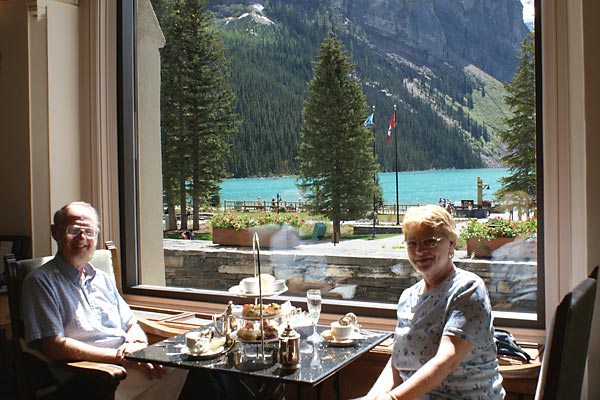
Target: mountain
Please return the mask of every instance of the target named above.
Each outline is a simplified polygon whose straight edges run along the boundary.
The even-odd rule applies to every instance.
[[[504,90],[500,81],[511,80],[518,62],[519,44],[528,31],[523,21],[523,7],[520,0],[270,0],[262,4],[231,0],[212,0],[209,7],[215,14],[215,28],[223,38],[231,64],[231,82],[238,96],[238,112],[243,121],[240,133],[232,140],[232,155],[226,169],[235,177],[297,174],[297,151],[300,141],[299,135],[307,82],[312,78],[312,67],[321,41],[331,32],[341,39],[349,56],[356,66],[355,78],[361,82],[369,105],[375,106],[375,149],[382,171],[395,171],[394,140],[386,144],[385,137],[393,108],[397,104],[398,170],[416,170],[497,166],[502,147],[495,135],[508,111],[503,101]]]

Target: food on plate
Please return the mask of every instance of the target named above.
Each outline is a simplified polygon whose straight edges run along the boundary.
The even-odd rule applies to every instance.
[[[281,315],[282,311],[280,305],[276,303],[272,303],[268,304],[263,304],[263,308],[262,317],[272,317]],[[260,304],[244,304],[242,311],[242,317],[256,318],[260,317]]]
[[[273,275],[267,274],[261,274],[260,276],[261,284],[264,288],[268,288],[275,282],[275,278]]]
[[[221,338],[212,339],[209,344],[209,350],[213,351],[218,349],[223,346],[224,346],[226,339],[225,337],[221,337]]]
[[[329,328],[321,333],[321,337],[326,340],[331,341],[329,340],[334,340],[334,338],[331,330]]]
[[[242,328],[238,329],[237,334],[238,338],[242,340],[251,341],[256,341],[261,340],[261,333],[260,326],[257,322],[256,326],[253,322],[247,322]],[[277,338],[278,336],[278,331],[273,325],[269,325],[267,321],[263,321],[263,332],[265,340]]]

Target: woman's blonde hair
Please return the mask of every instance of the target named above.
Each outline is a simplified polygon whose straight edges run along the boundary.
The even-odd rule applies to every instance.
[[[425,205],[423,206],[413,207],[408,209],[404,217],[402,225],[402,230],[406,235],[406,232],[424,227],[431,228],[437,233],[455,241],[457,240],[456,225],[454,219],[444,208],[437,205]]]

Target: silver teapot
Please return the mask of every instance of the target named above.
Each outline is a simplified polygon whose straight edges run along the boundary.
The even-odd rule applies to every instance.
[[[300,352],[299,348],[300,342],[300,335],[288,324],[284,331],[279,335],[279,358],[280,368],[283,370],[297,370],[300,366]]]
[[[213,314],[212,318],[215,331],[220,335],[226,337],[226,344],[230,346],[232,339],[231,334],[237,330],[237,318],[233,314],[233,302],[229,301],[226,309],[224,313],[218,314]]]

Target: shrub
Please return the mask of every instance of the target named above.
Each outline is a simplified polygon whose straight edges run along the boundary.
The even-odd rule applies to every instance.
[[[238,230],[248,229],[254,227],[274,225],[280,227],[290,226],[291,227],[298,228],[304,223],[304,219],[300,218],[297,214],[281,214],[277,213],[263,212],[263,213],[247,215],[239,215],[232,213],[217,214],[211,219],[210,224],[213,228],[232,228]]]
[[[484,238],[489,240],[497,238],[514,238],[522,236],[528,236],[537,233],[537,219],[533,217],[523,221],[513,221],[501,218],[494,218],[481,223],[476,219],[472,219],[462,227],[459,236],[460,239],[466,241],[471,238],[476,237]]]

